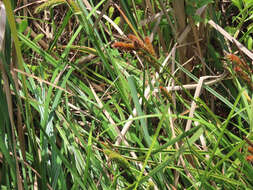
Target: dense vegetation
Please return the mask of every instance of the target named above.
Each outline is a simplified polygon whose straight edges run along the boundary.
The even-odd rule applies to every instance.
[[[210,0],[121,0],[117,1],[105,0],[49,0],[45,1],[13,0],[2,0],[0,4],[0,159],[0,179],[1,189],[60,189],[64,190],[75,189],[240,189],[253,189],[253,100],[253,76],[253,38],[253,0],[214,1]]]

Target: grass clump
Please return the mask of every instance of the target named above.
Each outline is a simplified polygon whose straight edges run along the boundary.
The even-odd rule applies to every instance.
[[[246,12],[251,10],[252,5],[246,1],[239,2],[187,1],[178,0],[168,1],[159,0],[137,1],[49,1],[40,4],[36,3],[26,4],[22,1],[9,1],[5,0],[1,3],[0,60],[1,71],[0,80],[1,125],[0,144],[1,175],[0,180],[2,189],[231,189],[252,189],[252,139],[253,117],[252,88],[252,53],[250,49],[250,26],[243,22],[251,19],[251,15]],[[237,30],[233,37],[230,28]],[[227,7],[231,12],[223,12]]]

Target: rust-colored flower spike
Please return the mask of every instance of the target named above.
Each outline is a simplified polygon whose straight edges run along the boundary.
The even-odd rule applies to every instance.
[[[135,46],[134,43],[130,43],[120,42],[116,42],[114,43],[113,43],[112,47],[115,48],[117,48],[122,49],[127,51],[134,50],[135,50]]]
[[[158,66],[154,61],[154,60],[150,58],[147,54],[149,54],[155,58],[157,58],[157,57],[152,44],[149,38],[150,37],[146,37],[144,41],[144,42],[136,36],[132,34],[130,34],[129,33],[128,38],[131,42],[132,43],[119,42],[115,42],[112,46],[113,48],[117,48],[128,51],[134,50],[137,51],[138,55],[139,55],[150,62],[155,68],[158,72],[159,71],[159,67]],[[146,52],[146,56],[144,53],[144,52]]]
[[[139,50],[143,50],[150,54],[151,55],[155,57],[157,57],[156,56],[152,43],[150,41],[149,37],[146,37],[144,42],[136,36],[132,34],[130,34],[127,36],[131,43],[119,42],[115,42],[112,46],[113,48],[117,48],[122,49],[128,51],[134,50],[138,51]],[[137,52],[140,54],[141,54],[141,52]]]
[[[249,151],[250,155],[246,156],[246,160],[250,162],[253,162],[253,144],[248,138],[244,137],[245,141],[249,144],[248,149],[248,153]]]
[[[249,87],[253,90],[253,84],[250,77],[238,66],[236,66],[235,65],[234,70],[238,76],[246,82]]]
[[[246,158],[247,161],[252,162],[253,162],[253,147],[251,146],[248,147],[248,152],[252,154],[250,156],[249,154]]]
[[[172,101],[172,97],[171,93],[169,93],[167,89],[165,87],[161,86],[159,86],[160,89],[163,95],[164,95],[168,98],[169,98],[170,101]]]
[[[227,54],[227,58],[231,61],[232,61],[234,70],[237,75],[246,82],[249,87],[253,90],[253,84],[251,80],[251,77],[250,77],[252,73],[253,73],[248,65],[242,60],[237,56],[233,54],[229,54],[228,56]]]
[[[226,57],[232,62],[237,66],[241,67],[242,69],[243,70],[249,74],[252,74],[253,72],[253,71],[248,64],[246,64],[244,60],[241,59],[237,56],[233,54],[228,54]]]
[[[145,46],[142,40],[141,40],[137,37],[131,34],[129,34],[128,36],[128,40],[129,38],[134,44],[136,49],[145,49]]]
[[[152,56],[156,58],[156,54],[154,50],[153,46],[149,38],[150,37],[145,37],[145,50],[151,54]]]
[[[116,42],[112,44],[113,49],[114,48],[117,48],[128,51],[135,50],[137,51],[138,50],[141,48],[144,48],[144,45],[142,41],[140,40],[135,36],[131,34],[130,35],[129,33],[128,38],[131,42],[130,43],[122,42]]]

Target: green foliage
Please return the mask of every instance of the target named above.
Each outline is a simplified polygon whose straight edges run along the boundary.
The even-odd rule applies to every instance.
[[[22,33],[26,30],[28,26],[28,22],[27,19],[22,19],[21,21],[17,26],[17,28],[18,32]]]
[[[71,0],[67,1],[68,0],[49,0],[43,3],[35,9],[35,13],[37,14],[41,12],[46,9],[52,8],[59,5],[64,4],[69,4],[72,9],[75,13],[79,12],[79,9],[76,4],[75,1]]]
[[[238,15],[237,15],[233,17],[233,21],[235,24],[235,26],[233,30],[237,31],[233,33],[230,34],[234,34],[234,37],[236,37],[240,36],[240,41],[244,41],[244,42],[247,46],[248,49],[252,50],[252,43],[253,39],[252,38],[253,30],[252,23],[249,22],[253,19],[253,2],[248,0],[233,0],[232,2],[233,4],[239,11]],[[247,27],[245,24],[245,23],[250,23]]]
[[[187,0],[186,3],[186,9],[185,11],[187,15],[191,16],[194,20],[195,22],[199,22],[202,21],[201,17],[195,14],[197,9],[209,4],[213,3],[213,0]]]
[[[201,39],[193,39],[175,46],[175,56],[171,51],[177,39],[173,30],[176,21],[172,11],[162,14],[163,9],[172,9],[171,4],[164,1],[150,1],[153,11],[160,18],[147,18],[146,5],[147,1],[120,1],[120,6],[129,22],[119,19],[123,17],[116,7],[108,1],[70,1],[51,0],[43,3],[36,8],[37,18],[25,18],[17,26],[8,0],[4,0],[8,11],[7,18],[9,24],[1,32],[6,31],[5,36],[4,51],[0,51],[0,146],[1,170],[0,189],[82,189],[240,189],[253,189],[252,166],[246,159],[251,153],[247,151],[248,145],[244,137],[252,141],[253,119],[253,110],[252,91],[236,74],[229,61],[225,62],[223,51],[230,48],[213,30],[207,27]],[[248,49],[252,49],[252,23],[244,28],[243,23],[252,20],[252,1],[232,1],[231,7],[240,10],[226,30],[240,37],[241,42],[247,45]],[[212,86],[206,83],[201,86],[202,95],[196,97],[197,88],[187,89],[189,85],[200,83],[200,77],[219,74],[225,71],[230,74]],[[216,1],[186,0],[186,13],[201,25],[203,19],[195,15],[195,11],[204,5],[215,5]],[[180,64],[178,51],[182,46],[193,53],[193,61],[198,63],[190,70]],[[148,39],[152,42],[158,58],[153,57],[139,47],[137,42],[141,41],[147,45]],[[124,37],[117,39],[124,28],[139,36],[139,40],[131,40]],[[134,45],[133,52],[126,48],[116,49],[112,44],[116,41]],[[207,11],[208,18],[216,17],[219,23],[223,23],[225,18],[218,12]],[[190,82],[183,87],[179,71],[188,76]],[[159,75],[151,61],[161,66],[166,59],[163,70]],[[43,20],[44,9],[50,9],[49,20]],[[177,90],[165,91],[167,86],[172,87],[172,79]],[[200,54],[196,43],[200,41],[200,49],[208,48]],[[48,39],[45,31],[52,32],[53,39]],[[41,24],[42,30],[34,25],[34,21]],[[203,66],[202,62],[206,64],[206,73],[202,72]],[[147,21],[146,26],[140,26],[143,20]],[[20,130],[24,132],[24,146]],[[41,45],[41,41],[45,42],[47,48]],[[69,2],[71,6],[60,6]],[[190,128],[186,132],[186,127],[190,122]],[[92,8],[87,10],[87,2]],[[101,16],[96,11],[104,12]],[[29,27],[28,33],[23,32]],[[21,10],[17,15],[23,15]],[[130,31],[129,23],[133,25]]]
[[[105,149],[104,152],[109,158],[111,160],[116,162],[119,166],[120,167],[124,168],[126,170],[130,170],[130,165],[128,161],[123,157],[119,154],[115,152],[108,149]]]
[[[51,0],[47,1],[43,3],[35,9],[35,13],[37,14],[44,10],[49,8],[52,7],[65,3],[66,3],[66,0]]]

